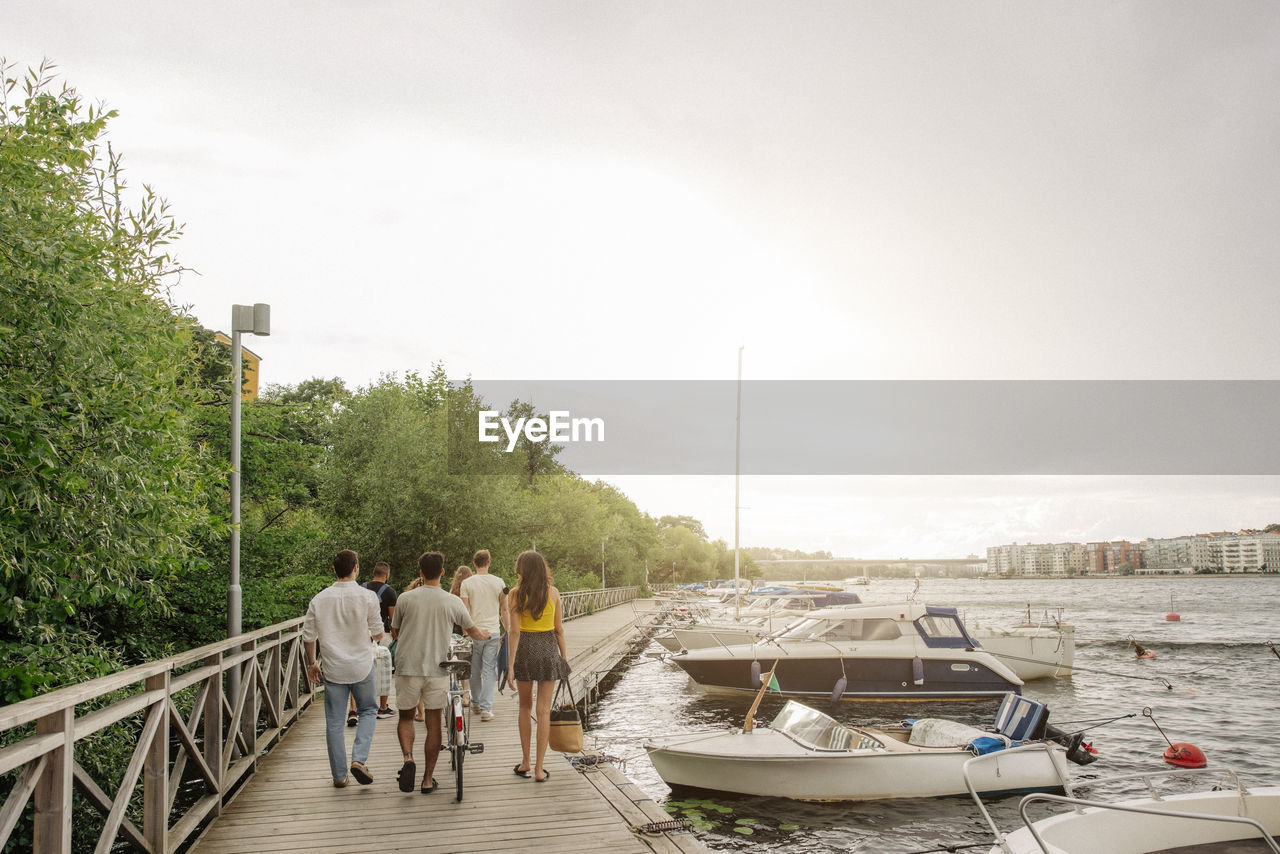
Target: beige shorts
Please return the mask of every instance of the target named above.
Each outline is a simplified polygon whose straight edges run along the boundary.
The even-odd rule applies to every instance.
[[[394,680],[397,708],[401,710],[415,709],[420,699],[426,709],[441,709],[445,707],[449,681],[448,677],[403,676],[396,673]]]

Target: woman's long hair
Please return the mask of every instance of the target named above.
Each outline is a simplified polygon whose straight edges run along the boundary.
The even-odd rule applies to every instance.
[[[514,592],[517,613],[527,612],[535,620],[540,619],[548,601],[551,582],[551,576],[548,566],[540,553],[531,550],[521,553],[517,561],[516,570],[519,580]]]
[[[460,595],[461,586],[463,581],[470,577],[473,573],[469,567],[464,565],[459,567],[456,571],[451,584],[450,592],[454,595]]]

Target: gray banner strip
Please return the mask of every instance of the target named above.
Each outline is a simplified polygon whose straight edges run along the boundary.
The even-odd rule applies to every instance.
[[[1280,475],[1280,381],[1258,381],[747,381],[742,384],[741,473],[755,475],[882,474]],[[733,474],[736,382],[730,381],[473,381],[473,388],[490,410],[503,411],[515,400],[530,403],[541,416],[556,412],[560,464],[581,474]],[[479,443],[479,415],[453,430],[450,442],[475,441],[478,447],[505,453],[511,435],[489,415],[489,435],[499,440]],[[590,428],[601,421],[603,438]],[[576,418],[579,429],[576,442],[571,432]]]

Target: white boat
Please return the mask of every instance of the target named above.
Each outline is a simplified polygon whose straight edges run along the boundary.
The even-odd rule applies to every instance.
[[[773,586],[764,592],[757,591],[745,598],[737,609],[702,610],[688,613],[689,625],[676,626],[655,636],[653,640],[669,652],[720,646],[731,646],[754,643],[761,638],[791,626],[798,617],[819,608],[862,604],[857,594],[842,592],[821,592]]]
[[[656,770],[668,785],[810,801],[868,800],[959,795],[969,791],[963,768],[979,749],[995,750],[969,775],[980,794],[1038,791],[1062,791],[1066,783],[1068,750],[1061,745],[1043,741],[1030,748],[1005,750],[1029,738],[1044,738],[1048,711],[1044,705],[1009,693],[995,718],[1000,725],[990,732],[945,719],[922,719],[909,728],[893,729],[843,725],[820,711],[790,700],[768,728],[751,728],[749,720],[741,731],[653,738],[644,745]],[[1093,759],[1078,749],[1078,738],[1073,746],[1078,761],[1087,762]]]
[[[996,841],[989,854],[1188,854],[1243,854],[1257,852],[1280,852],[1275,836],[1280,835],[1280,787],[1245,789],[1234,772],[1224,769],[1176,770],[1090,781],[1089,785],[1128,779],[1145,781],[1150,797],[1116,801],[1082,799],[1069,783],[1066,796],[1028,795],[1019,806],[1026,826],[1006,835],[1001,833],[979,800],[979,808],[995,832]],[[1187,774],[1216,775],[1219,779],[1211,789],[1188,793],[1159,795],[1153,786],[1157,777]],[[1027,812],[1039,800],[1061,805],[1063,812],[1030,823]]]
[[[956,609],[911,603],[857,606],[814,610],[784,631],[752,643],[716,646],[679,652],[670,659],[706,690],[716,692],[754,692],[760,685],[760,674],[777,665],[777,680],[784,695],[857,700],[976,700],[1001,698],[1008,691],[1020,692],[1022,681],[1007,664],[981,649],[980,644],[969,634]]]
[[[1071,677],[1075,651],[1075,626],[1059,620],[1037,623],[1029,621],[1009,628],[979,626],[972,628],[972,633],[983,649],[1005,662],[1023,681],[1045,678]]]

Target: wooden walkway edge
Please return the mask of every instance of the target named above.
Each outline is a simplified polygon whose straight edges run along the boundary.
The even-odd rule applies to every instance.
[[[560,753],[548,752],[546,766],[552,777],[543,784],[515,776],[511,768],[520,759],[514,692],[510,689],[494,700],[495,721],[483,724],[476,715],[470,722],[473,741],[484,742],[486,752],[467,757],[464,800],[456,803],[448,756],[442,753],[434,774],[440,788],[432,795],[399,792],[395,778],[401,764],[394,717],[377,722],[369,764],[375,783],[335,790],[330,781],[325,745],[323,703],[315,703],[270,754],[260,759],[258,771],[190,849],[201,854],[241,854],[245,852],[458,852],[515,852],[535,849],[680,854],[697,854],[707,849],[689,833],[644,834],[634,828],[671,818],[612,765],[586,765],[581,773]],[[624,605],[569,621],[565,627],[576,691],[588,689],[627,653],[639,634],[644,602]],[[421,776],[423,728],[416,730],[415,756]],[[345,730],[349,750],[354,729]]]

